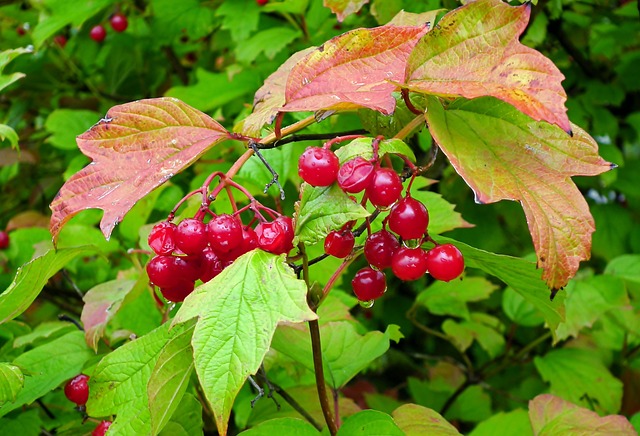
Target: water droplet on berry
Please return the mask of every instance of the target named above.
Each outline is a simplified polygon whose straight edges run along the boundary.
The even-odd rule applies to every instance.
[[[374,300],[369,300],[367,301],[359,301],[359,305],[364,308],[367,309],[368,309],[372,308],[375,302]]]

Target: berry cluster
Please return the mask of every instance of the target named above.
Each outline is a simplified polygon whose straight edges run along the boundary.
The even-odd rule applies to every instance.
[[[114,31],[119,33],[123,32],[127,29],[128,25],[128,21],[126,16],[121,13],[116,13],[111,16],[109,21],[111,26]],[[107,33],[106,28],[101,24],[99,24],[93,27],[92,27],[89,33],[90,38],[97,42],[101,43],[105,40]]]
[[[165,299],[174,302],[181,302],[194,290],[196,280],[207,282],[215,277],[238,257],[256,248],[275,254],[287,254],[293,247],[293,224],[291,218],[284,216],[277,216],[272,222],[260,221],[254,229],[249,225],[243,225],[238,215],[221,214],[215,215],[205,224],[203,210],[194,217],[184,219],[177,225],[169,221],[162,222],[154,226],[149,236],[148,243],[156,255],[149,262],[146,267],[150,282],[157,286]]]
[[[89,397],[89,385],[88,387],[89,376],[83,374],[79,374],[64,385],[64,393],[67,399],[76,404],[80,409],[84,410],[84,407]],[[111,421],[103,420],[98,425],[92,432],[92,436],[104,436],[112,423]]]
[[[358,271],[352,280],[352,288],[359,300],[369,303],[383,295],[386,290],[386,277],[383,270],[390,268],[395,276],[404,281],[412,281],[421,278],[428,272],[437,280],[450,281],[460,276],[464,269],[464,260],[459,250],[451,244],[437,245],[428,235],[429,214],[424,204],[410,196],[409,189],[402,197],[402,180],[393,168],[381,167],[377,157],[377,141],[372,141],[374,159],[370,160],[358,156],[340,165],[337,156],[331,151],[329,142],[322,147],[308,147],[298,160],[298,173],[303,180],[313,186],[328,186],[336,182],[345,193],[352,194],[364,192],[363,205],[368,201],[380,211],[390,207],[388,215],[384,220],[385,228],[369,235],[364,244],[364,254],[369,266]],[[352,231],[353,223],[349,223],[339,230],[330,232],[324,242],[325,253],[338,258],[344,258],[353,252],[356,237]],[[436,246],[426,251],[421,245],[426,242],[433,242]]]

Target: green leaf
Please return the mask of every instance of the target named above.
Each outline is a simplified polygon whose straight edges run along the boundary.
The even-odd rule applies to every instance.
[[[419,188],[425,184],[423,178],[416,178],[412,187],[412,197],[420,201],[427,206],[429,215],[428,231],[431,236],[436,235],[458,228],[466,228],[474,226],[463,219],[460,213],[455,211],[455,206],[444,199],[441,194],[435,192],[419,190]]]
[[[179,35],[187,34],[191,39],[198,39],[204,37],[212,31],[216,21],[214,17],[214,11],[204,3],[198,0],[181,0],[177,2],[173,0],[153,0],[150,2],[153,10],[153,34],[158,43],[171,43]]]
[[[257,157],[251,159],[245,163],[234,178],[235,181],[248,189],[255,195],[262,195],[266,185],[273,177],[265,165]],[[282,177],[290,174],[293,151],[293,147],[278,147],[280,148],[263,150],[260,152],[276,173]],[[277,185],[272,185],[268,192],[275,196],[280,194]],[[281,178],[280,183],[285,183]]]
[[[512,321],[521,326],[528,327],[533,327],[544,323],[544,319],[541,313],[537,310],[535,306],[511,288],[507,286],[503,293],[502,304],[502,308],[505,313]]]
[[[626,281],[636,284],[640,284],[640,255],[636,254],[627,254],[615,258],[608,263],[605,269],[604,273],[624,279]]]
[[[0,419],[0,434],[7,435],[34,436],[38,436],[42,434],[42,428],[41,430],[42,422],[38,410],[32,409],[23,412],[14,417],[10,418],[7,417]]]
[[[76,327],[72,324],[68,322],[56,321],[51,321],[49,322],[44,322],[36,326],[36,328],[31,332],[15,339],[13,344],[14,348],[18,348],[32,344],[39,340],[44,340],[61,336],[71,331],[75,331]]]
[[[535,436],[532,431],[528,413],[520,408],[506,413],[500,412],[492,416],[488,419],[480,423],[468,436],[494,436],[499,428],[500,436]]]
[[[61,109],[57,109],[50,113],[45,122],[45,128],[51,135],[46,141],[55,147],[64,150],[77,150],[76,136],[84,132],[96,122],[100,117],[98,113],[86,110]]]
[[[149,400],[149,407],[151,418],[151,428],[152,434],[156,434],[163,429],[171,417],[175,415],[188,386],[193,367],[193,351],[191,347],[191,341],[193,329],[189,328],[176,335],[167,342],[160,354],[149,380],[147,387],[147,392]]]
[[[223,16],[222,28],[230,31],[233,41],[238,42],[246,40],[252,32],[257,30],[260,16],[260,11],[254,0],[237,0],[229,2],[224,2],[216,9],[216,16]]]
[[[14,402],[19,391],[23,388],[24,382],[24,376],[21,370],[17,366],[4,362],[0,362],[0,408],[9,402]]]
[[[566,348],[551,351],[544,356],[534,358],[534,364],[543,379],[551,384],[550,392],[576,404],[586,407],[594,407],[597,412],[605,414],[615,413],[620,410],[623,384],[617,378],[613,377],[605,365],[599,359],[598,355],[592,351],[573,348]]]
[[[416,303],[423,305],[432,313],[436,315],[448,315],[457,316],[466,319],[471,318],[467,307],[467,303],[480,301],[488,298],[497,287],[486,279],[479,277],[468,277],[463,280],[457,280],[449,282],[442,282],[436,281],[426,289],[420,293],[416,299]]]
[[[72,260],[77,257],[84,255],[93,254],[96,252],[96,248],[91,246],[84,246],[82,247],[68,248],[57,250],[49,250],[43,255],[34,259],[19,268],[15,277],[11,284],[0,296],[0,324],[12,319],[24,312],[31,304],[35,299],[51,277]]]
[[[14,49],[10,49],[0,52],[0,74],[8,64],[17,57],[23,54],[27,53],[31,53],[34,51],[26,48],[16,48]]]
[[[274,27],[269,29],[259,32],[254,35],[249,39],[241,44],[237,45],[236,50],[237,60],[248,64],[256,60],[260,54],[264,53],[265,57],[271,61],[274,57],[288,45],[301,35],[300,30],[287,27]]]
[[[391,416],[379,411],[371,410],[364,410],[346,419],[336,435],[341,436],[404,436],[405,434],[396,424]]]
[[[477,320],[466,320],[458,323],[448,318],[443,324],[442,328],[445,333],[453,338],[455,344],[461,351],[465,350],[472,344],[473,340],[477,340],[479,344],[492,358],[496,357],[503,351],[505,343],[504,337],[493,328],[482,323]]]
[[[257,372],[267,352],[277,325],[282,322],[302,322],[318,318],[307,306],[306,296],[307,290],[305,283],[297,278],[282,256],[277,256],[258,250],[254,250],[240,257],[215,278],[199,287],[188,296],[174,318],[173,325],[186,322],[194,317],[198,318],[192,341],[196,370],[204,392],[211,407],[220,433],[226,433],[228,420],[235,397],[249,375]]]
[[[179,402],[178,406],[170,420],[159,434],[162,436],[195,436],[203,434],[203,418],[202,405],[196,397],[186,392]]]
[[[240,435],[249,436],[261,436],[284,435],[309,436],[316,436],[320,434],[309,422],[296,418],[278,418],[265,421],[250,429],[240,433]]]
[[[493,414],[491,397],[485,392],[481,386],[475,385],[466,389],[455,401],[445,416],[449,421],[460,420],[466,422],[479,422],[487,419]]]
[[[173,336],[181,333],[182,329],[174,330],[171,334],[168,330],[169,324],[165,323],[148,334],[126,344],[120,347],[103,358],[98,364],[89,381],[90,397],[87,403],[87,413],[91,416],[101,416],[118,415],[109,430],[115,433],[120,432],[128,434],[149,434],[151,430],[151,420],[147,390],[148,384],[153,370],[166,343]]]
[[[370,161],[373,157],[372,142],[374,138],[365,138],[356,139],[341,147],[334,152],[339,159],[341,164],[359,156]],[[414,163],[416,160],[415,155],[410,147],[406,143],[398,139],[393,138],[379,141],[378,155],[381,157],[388,153],[396,154],[405,156]]]
[[[354,202],[337,184],[326,187],[313,187],[303,182],[301,190],[301,199],[297,206],[297,213],[295,217],[295,232],[299,242],[311,245],[325,238],[330,231],[338,229],[348,222],[369,216],[369,212],[358,203]]]
[[[93,352],[86,346],[82,332],[74,331],[52,341],[32,349],[16,358],[13,362],[25,375],[23,388],[19,391],[14,401],[6,403],[0,407],[0,417],[11,411],[34,401],[60,385],[63,382],[81,373],[85,363],[94,356]]]
[[[0,124],[0,142],[8,140],[10,145],[14,149],[19,149],[19,138],[17,134],[13,128],[5,124]]]
[[[1,73],[10,62],[17,57],[25,53],[32,53],[34,50],[23,48],[17,48],[15,49],[11,49],[0,52],[0,73]],[[25,76],[23,73],[16,72],[8,75],[0,74],[0,93],[5,88]],[[0,127],[5,127],[0,130],[0,139],[4,140],[5,134],[9,139],[15,148],[14,141],[17,146],[17,136],[13,130],[8,126],[2,124]]]
[[[615,436],[634,436],[638,434],[629,421],[624,416],[614,415],[601,417],[596,413],[549,394],[539,395],[529,402],[529,412],[530,424],[533,430],[533,434],[541,436],[564,435]]]
[[[308,6],[309,0],[287,0],[280,2],[269,2],[262,7],[262,11],[267,12],[279,12],[295,14],[304,14]]]
[[[421,436],[425,435],[438,436],[456,436],[460,434],[457,429],[448,422],[438,413],[431,409],[414,404],[405,404],[394,411],[392,415],[398,427],[403,431],[406,436]]]

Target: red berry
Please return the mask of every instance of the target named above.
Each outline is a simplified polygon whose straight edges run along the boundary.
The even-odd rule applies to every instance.
[[[263,6],[267,4],[269,0],[256,0],[256,2],[259,6]]]
[[[388,218],[389,228],[405,240],[422,238],[427,229],[429,218],[428,212],[425,206],[419,201],[408,196],[399,200],[391,209]]]
[[[213,218],[207,225],[207,230],[209,242],[214,250],[219,253],[226,253],[239,246],[243,242],[242,225],[239,219],[229,214],[222,214]]]
[[[386,278],[383,272],[366,267],[357,272],[351,282],[354,293],[359,300],[364,301],[375,300],[384,294],[386,290]]]
[[[340,168],[337,175],[337,181],[342,190],[348,193],[357,193],[363,191],[370,183],[372,179],[374,170],[374,165],[369,161],[359,156],[344,163]]]
[[[195,262],[193,258],[189,259],[189,257],[169,256],[158,255],[151,259],[147,265],[146,268],[151,283],[161,288],[170,288],[181,285],[184,281],[194,281],[200,274],[199,262]]]
[[[172,302],[182,302],[194,289],[195,285],[193,281],[181,281],[178,285],[170,287],[165,288],[161,287],[160,291],[165,299]]]
[[[155,225],[150,232],[148,239],[148,244],[155,253],[159,255],[168,255],[172,253],[175,248],[174,233],[177,226],[169,222],[165,221]]]
[[[451,244],[443,244],[435,247],[428,251],[426,259],[427,265],[429,272],[435,279],[447,282],[459,277],[462,273],[464,269],[464,259],[462,254],[457,247]]]
[[[112,28],[117,32],[123,32],[127,29],[128,25],[128,21],[126,16],[120,13],[115,13],[110,19],[110,23]]]
[[[206,225],[201,221],[195,218],[186,218],[179,223],[176,228],[173,237],[177,248],[186,254],[197,254],[201,253],[208,243]]]
[[[379,168],[374,171],[371,182],[366,189],[366,192],[370,202],[377,207],[386,207],[391,205],[399,199],[402,189],[402,183],[400,178],[394,170],[389,168]]]
[[[16,34],[17,32],[18,36],[24,36],[26,34],[26,30],[24,26],[25,25],[19,25],[16,29]]]
[[[392,258],[392,263],[391,267],[395,276],[404,281],[411,281],[416,280],[425,275],[428,269],[427,266],[427,253],[421,247],[411,248],[403,247],[398,249]]]
[[[236,259],[242,255],[252,250],[258,246],[257,240],[257,236],[255,230],[247,226],[242,229],[242,239],[239,245],[233,249],[226,253],[219,253],[220,258],[226,261],[232,261]]]
[[[113,423],[110,421],[102,420],[98,425],[92,432],[91,436],[104,436],[111,425]]]
[[[400,245],[396,237],[384,229],[370,235],[365,242],[364,247],[364,255],[369,264],[379,269],[384,269],[390,267],[391,265],[393,254],[399,249]]]
[[[308,147],[299,159],[298,166],[298,174],[303,180],[313,186],[329,186],[335,181],[339,170],[339,161],[336,155],[329,149],[318,147]]]
[[[257,243],[259,248],[265,251],[277,254],[287,254],[293,247],[293,240],[294,236],[293,225],[291,218],[284,216],[280,216],[275,221],[261,223],[256,226]]]
[[[79,406],[84,406],[88,400],[89,394],[89,389],[88,384],[89,376],[82,374],[80,374],[75,377],[66,383],[64,390],[65,395],[69,400],[73,402]]]
[[[207,282],[214,278],[224,269],[223,261],[219,258],[211,247],[207,247],[202,254],[201,267],[201,271],[199,279],[203,282]]]
[[[10,241],[9,235],[8,233],[4,231],[0,231],[0,250],[4,250],[4,249],[8,248]]]
[[[91,29],[89,34],[90,38],[99,43],[103,41],[106,37],[106,29],[101,25],[96,25]]]
[[[53,40],[55,44],[56,44],[60,47],[63,48],[65,47],[67,42],[67,38],[63,35],[56,35]]]
[[[351,230],[344,230],[340,231],[332,231],[327,236],[324,243],[324,249],[325,253],[338,258],[345,258],[351,253],[355,244],[355,238]]]

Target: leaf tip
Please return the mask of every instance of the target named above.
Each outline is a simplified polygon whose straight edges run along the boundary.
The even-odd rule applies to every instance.
[[[559,287],[561,288],[551,289],[550,296],[550,300],[552,303],[558,293],[560,291],[564,289],[564,287]]]

